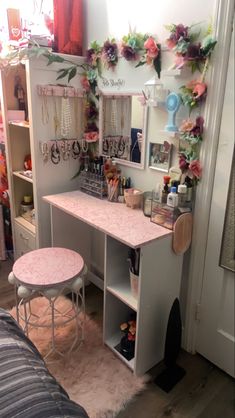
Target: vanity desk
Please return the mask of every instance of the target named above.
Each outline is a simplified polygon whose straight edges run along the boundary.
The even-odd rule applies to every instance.
[[[152,223],[149,218],[145,217],[142,210],[129,208],[124,204],[111,202],[95,198],[80,191],[75,191],[45,196],[42,199],[50,205],[51,221],[52,246],[64,246],[79,251],[86,261],[89,270],[88,279],[96,283],[95,275],[92,271],[92,248],[93,244],[92,231],[97,230],[104,235],[104,247],[103,251],[104,265],[104,279],[103,283],[104,297],[104,309],[103,332],[104,343],[130,367],[136,375],[142,375],[163,359],[167,323],[171,307],[175,298],[179,297],[182,269],[183,256],[174,254],[172,250],[172,231]],[[120,323],[127,321],[132,313],[136,313],[136,338],[134,358],[128,361],[115,348],[123,335],[120,329]],[[130,285],[128,257],[128,250],[130,248],[140,248],[139,290],[137,300],[132,295]]]

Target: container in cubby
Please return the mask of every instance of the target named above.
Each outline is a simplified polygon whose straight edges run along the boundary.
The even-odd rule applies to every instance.
[[[102,175],[84,171],[82,171],[80,175],[80,190],[95,197],[102,199],[106,197],[107,197],[107,185],[105,177]]]
[[[162,203],[158,201],[153,200],[152,203],[151,217],[150,219],[152,222],[162,226],[171,230],[173,230],[174,224],[177,219],[181,213],[177,207],[171,207],[164,203]]]

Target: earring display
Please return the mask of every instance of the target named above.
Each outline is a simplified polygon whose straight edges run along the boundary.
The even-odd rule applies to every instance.
[[[49,151],[48,144],[47,142],[43,142],[41,143],[40,144],[40,149],[43,157],[43,161],[46,162],[48,161],[49,157]]]
[[[56,140],[54,144],[52,144],[51,149],[51,159],[52,163],[57,165],[60,161],[60,150],[58,146],[57,142]]]
[[[79,157],[81,150],[81,148],[78,140],[74,140],[76,141],[73,141],[72,146],[72,157],[73,159],[77,159]]]

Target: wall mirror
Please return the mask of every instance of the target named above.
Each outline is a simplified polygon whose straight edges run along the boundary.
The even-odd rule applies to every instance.
[[[170,167],[172,146],[168,141],[164,141],[163,143],[152,143],[152,141],[149,145],[149,168],[165,172],[168,172]]]
[[[100,138],[99,143],[99,151],[100,155],[112,157],[118,164],[144,169],[145,153],[145,146],[147,119],[147,106],[143,102],[143,96],[138,93],[120,93],[110,94],[100,91],[99,94],[99,134]]]

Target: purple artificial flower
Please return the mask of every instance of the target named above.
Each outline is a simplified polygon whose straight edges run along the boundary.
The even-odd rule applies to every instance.
[[[91,48],[87,50],[86,54],[87,60],[89,64],[92,64],[94,53],[95,55],[95,50],[92,48]]]
[[[89,122],[88,120],[87,127],[86,131],[89,132],[94,132],[92,131],[97,132],[98,132],[98,128],[96,124],[93,122]]]
[[[187,170],[189,166],[189,164],[186,159],[186,156],[184,154],[180,154],[179,157],[179,167],[181,170],[183,172]]]
[[[121,53],[124,58],[128,61],[136,61],[138,59],[138,55],[132,47],[127,45],[123,44],[121,49]]]
[[[180,39],[188,40],[189,36],[188,29],[188,27],[181,24],[177,24],[179,25],[176,25],[175,30],[175,39],[178,41]]]
[[[97,117],[98,113],[98,111],[95,104],[93,103],[89,103],[89,104],[86,109],[86,115],[88,119],[95,119]]]
[[[197,44],[189,44],[186,55],[185,54],[186,59],[190,61],[191,60],[196,60],[201,59],[203,58],[201,54],[201,44],[199,43]]]
[[[196,118],[195,124],[192,130],[190,131],[192,135],[197,136],[201,136],[203,133],[203,129],[204,121],[203,117],[200,116]]]
[[[111,43],[113,42],[106,41],[103,46],[102,54],[103,58],[109,67],[115,66],[118,60],[118,47],[116,43],[115,42]]]

